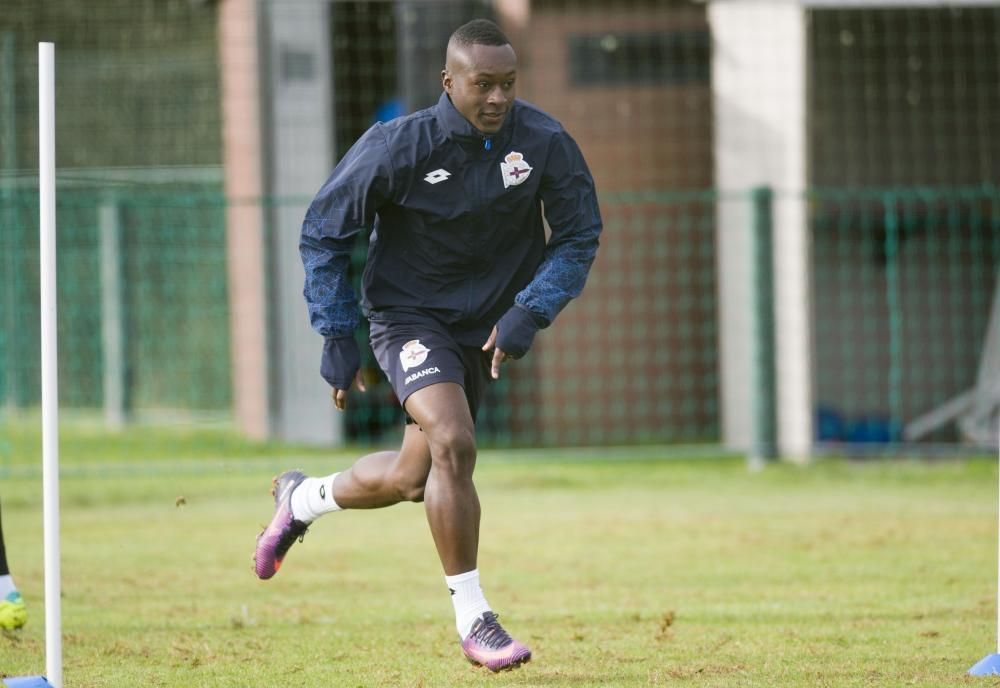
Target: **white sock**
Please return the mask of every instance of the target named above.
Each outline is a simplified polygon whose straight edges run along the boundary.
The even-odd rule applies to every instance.
[[[333,481],[339,473],[335,473],[329,476],[318,478],[307,478],[294,489],[291,498],[291,505],[293,517],[297,520],[307,523],[311,523],[320,516],[329,512],[342,510],[333,497]]]
[[[470,633],[475,620],[482,616],[484,612],[491,610],[480,586],[480,581],[478,569],[453,576],[446,576],[446,583],[450,591],[456,617],[456,625],[460,638],[464,641]]]
[[[4,575],[0,577],[0,602],[10,593],[17,589],[11,576],[12,575]]]

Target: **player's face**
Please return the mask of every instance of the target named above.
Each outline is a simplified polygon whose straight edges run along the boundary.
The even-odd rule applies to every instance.
[[[442,83],[456,109],[475,127],[483,133],[490,134],[498,132],[503,124],[515,99],[516,56],[510,44],[501,46],[474,45],[449,51],[446,68],[442,73]]]

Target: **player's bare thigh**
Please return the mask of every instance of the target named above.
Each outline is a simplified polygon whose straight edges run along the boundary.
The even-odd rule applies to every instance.
[[[442,467],[463,472],[472,470],[476,453],[474,424],[464,390],[461,385],[449,381],[422,388],[411,394],[405,401],[405,409],[421,428],[429,447],[433,462],[450,464]]]

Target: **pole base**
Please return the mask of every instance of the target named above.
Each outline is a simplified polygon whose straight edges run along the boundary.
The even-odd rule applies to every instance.
[[[29,676],[27,677],[12,677],[3,679],[3,685],[9,688],[54,688],[44,676]]]
[[[971,668],[968,673],[975,676],[1000,675],[1000,654],[991,654],[981,660]]]

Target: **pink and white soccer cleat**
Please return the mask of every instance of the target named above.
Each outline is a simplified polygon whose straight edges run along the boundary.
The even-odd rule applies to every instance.
[[[499,623],[497,615],[491,611],[487,611],[475,622],[469,635],[462,643],[463,652],[471,663],[483,666],[494,672],[514,669],[531,660],[531,650],[510,636]]]

